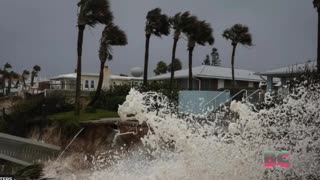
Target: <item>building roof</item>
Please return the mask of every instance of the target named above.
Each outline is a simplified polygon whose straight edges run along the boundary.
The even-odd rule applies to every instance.
[[[257,75],[268,76],[274,76],[278,77],[292,75],[298,75],[305,72],[306,70],[310,70],[311,71],[316,70],[317,61],[309,61],[305,63],[295,64],[283,67],[275,69],[272,69],[264,72],[256,73]]]
[[[51,80],[64,79],[76,79],[76,73],[71,73],[69,74],[64,74],[56,76],[52,78],[51,79]]]
[[[121,80],[142,80],[142,78],[138,77],[125,76],[111,75],[110,74],[110,79]],[[65,74],[56,76],[52,78],[51,79],[51,80],[66,79],[76,79],[76,73],[71,73],[69,74]],[[82,73],[83,76],[94,76],[98,78],[99,76],[99,74],[93,73]]]
[[[230,80],[232,79],[232,75],[231,68],[215,66],[201,65],[203,66],[197,66],[192,68],[193,73],[193,77],[198,78],[208,78],[221,79]],[[257,82],[264,81],[260,76],[256,75],[254,71],[247,70],[241,69],[235,69],[235,78],[236,80],[249,81]],[[182,69],[184,70],[175,71],[175,77],[176,79],[187,78],[189,74],[188,69]],[[159,80],[170,79],[170,73],[165,73],[167,74],[164,74],[149,78],[151,80]]]
[[[126,76],[110,75],[110,79],[115,80],[143,80],[143,78],[142,77],[138,77]]]

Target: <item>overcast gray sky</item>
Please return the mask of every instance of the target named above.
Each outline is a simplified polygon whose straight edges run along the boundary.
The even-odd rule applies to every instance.
[[[178,12],[189,11],[200,19],[208,21],[214,29],[215,42],[214,46],[218,48],[223,66],[230,67],[231,48],[229,43],[221,35],[224,29],[229,27],[236,23],[241,23],[249,26],[255,46],[249,48],[241,47],[237,49],[236,58],[236,67],[258,71],[266,70],[289,64],[306,61],[308,59],[315,59],[316,55],[317,25],[317,15],[311,0],[174,0],[110,0],[115,19],[115,24],[119,25],[126,33],[128,37],[128,45],[124,47],[114,47],[114,60],[109,63],[112,74],[129,73],[130,68],[137,66],[143,67],[145,38],[144,33],[145,18],[147,11],[159,7],[167,14],[171,16]],[[2,68],[5,62],[11,63],[16,71],[20,72],[24,69],[31,69],[36,63],[42,67],[41,77],[48,77],[59,74],[73,72],[76,66],[76,52],[77,30],[76,24],[77,14],[76,0],[0,0],[0,64]],[[97,55],[102,26],[94,28],[89,28],[85,30],[83,50],[83,72],[98,72],[99,60]],[[161,39],[153,37],[150,44],[150,57],[149,76],[153,76],[153,70],[160,59],[169,62],[171,55],[172,41],[172,35]],[[194,52],[194,65],[200,65],[206,54],[210,53],[212,47],[208,46],[204,47],[197,46]],[[187,68],[187,58],[186,43],[183,39],[178,45],[177,56],[183,63],[183,67]]]

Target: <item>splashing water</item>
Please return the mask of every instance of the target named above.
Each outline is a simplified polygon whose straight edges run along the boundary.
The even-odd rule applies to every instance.
[[[150,129],[147,135],[142,138],[143,147],[126,153],[106,153],[105,156],[101,156],[99,161],[95,161],[93,170],[80,176],[95,180],[103,179],[120,180],[130,180],[134,179],[145,180],[192,180],[196,179],[205,180],[245,180],[252,179],[256,180],[263,179],[303,179],[312,178],[316,179],[320,177],[320,111],[320,89],[319,84],[314,84],[307,87],[301,86],[296,88],[293,93],[280,103],[268,109],[254,110],[244,103],[238,102],[232,102],[229,109],[238,115],[228,119],[225,117],[232,117],[228,111],[217,113],[216,116],[204,117],[196,119],[191,116],[181,118],[176,114],[171,113],[172,108],[167,98],[159,94],[150,92],[142,93],[132,89],[126,99],[125,103],[119,107],[119,114],[122,120],[132,119],[132,115],[141,123],[146,122]],[[272,169],[265,169],[263,165],[263,151],[279,151],[288,150],[291,155],[289,160],[291,164],[290,168],[285,168],[276,167]]]

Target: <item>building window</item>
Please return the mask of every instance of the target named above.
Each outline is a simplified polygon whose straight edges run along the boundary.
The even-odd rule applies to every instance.
[[[89,81],[87,80],[85,80],[85,88],[89,88]]]
[[[248,87],[253,88],[254,87],[254,83],[253,82],[249,82],[249,83]]]
[[[94,89],[94,80],[91,80],[91,88]]]
[[[223,79],[219,79],[218,82],[218,88],[216,89],[220,89],[224,88],[225,85],[225,81]]]

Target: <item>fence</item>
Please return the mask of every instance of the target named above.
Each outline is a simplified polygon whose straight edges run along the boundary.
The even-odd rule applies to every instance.
[[[42,161],[46,161],[52,158],[57,156],[60,151],[60,147],[52,145],[46,144],[31,140],[14,136],[2,133],[0,133],[0,159],[3,159],[17,164],[24,165],[29,165],[35,162]]]

